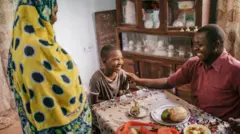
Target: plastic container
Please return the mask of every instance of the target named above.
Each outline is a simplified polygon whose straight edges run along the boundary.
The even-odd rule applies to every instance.
[[[179,1],[178,4],[178,8],[181,9],[190,9],[194,7],[194,1]]]
[[[118,128],[116,134],[133,134],[137,133],[148,134],[181,134],[174,128],[160,126],[150,123],[141,122],[135,121],[129,121],[127,122]],[[153,131],[154,130],[156,131]]]

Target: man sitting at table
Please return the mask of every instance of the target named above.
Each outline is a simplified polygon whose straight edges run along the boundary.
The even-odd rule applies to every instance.
[[[115,46],[111,45],[107,45],[102,48],[101,53],[101,58],[104,65],[104,68],[99,70],[94,73],[90,81],[90,100],[91,104],[94,104],[99,102],[99,100],[107,100],[112,99],[116,97],[125,93],[129,88],[129,84],[127,78],[126,72],[122,69],[123,63],[123,59],[121,51]]]
[[[181,68],[168,78],[148,79],[139,78],[135,75],[131,73],[126,73],[136,84],[150,87],[166,89],[190,83],[191,84],[191,88],[197,100],[197,106],[209,113],[222,119],[227,120],[231,117],[236,118],[240,118],[240,62],[231,56],[224,48],[224,44],[225,42],[224,37],[225,35],[223,30],[218,26],[213,24],[209,24],[199,29],[194,36],[193,41],[193,48],[197,55],[197,56],[189,59]]]

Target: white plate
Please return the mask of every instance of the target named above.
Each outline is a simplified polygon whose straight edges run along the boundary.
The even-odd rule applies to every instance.
[[[174,123],[164,122],[161,117],[163,111],[167,109],[179,106],[181,105],[173,104],[166,104],[168,105],[163,105],[156,107],[152,112],[151,110],[151,115],[152,119],[156,121],[156,122],[161,124],[164,125],[171,126],[175,126],[179,125],[188,121],[190,117],[190,111],[186,108],[184,109],[186,109],[188,113],[188,117],[187,115],[186,119],[179,123]]]
[[[131,107],[129,108],[128,113],[130,115],[135,118],[143,118],[147,116],[149,112],[149,111],[146,107],[140,106],[140,114],[137,116],[132,115],[130,112]]]
[[[211,134],[211,133],[210,129],[205,126],[198,124],[193,124],[191,125],[190,125],[184,128],[184,134],[188,134],[186,132],[188,128],[193,127],[200,127],[202,128],[207,132],[203,134]]]

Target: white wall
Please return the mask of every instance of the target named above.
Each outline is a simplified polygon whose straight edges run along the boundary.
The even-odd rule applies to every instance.
[[[116,0],[92,0],[94,5],[94,10],[97,11],[102,11],[107,10],[116,9]]]
[[[58,0],[59,11],[58,14],[58,20],[55,25],[55,29],[57,40],[62,47],[65,48],[72,57],[76,63],[80,71],[80,75],[82,79],[83,85],[88,85],[90,79],[92,75],[99,67],[99,63],[98,59],[96,39],[95,32],[95,25],[94,12],[99,11],[115,9],[115,0]],[[84,51],[84,49],[88,49],[86,48],[91,47],[90,51]]]

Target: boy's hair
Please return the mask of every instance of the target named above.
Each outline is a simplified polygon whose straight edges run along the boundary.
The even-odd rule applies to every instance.
[[[112,45],[105,45],[101,50],[100,54],[101,58],[101,59],[108,58],[108,54],[112,51],[117,50],[119,50],[116,46]]]

